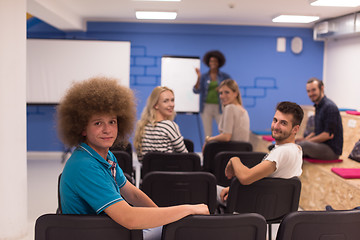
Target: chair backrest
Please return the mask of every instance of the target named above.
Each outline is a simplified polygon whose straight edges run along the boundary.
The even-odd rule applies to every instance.
[[[112,152],[116,158],[118,162],[119,166],[123,171],[123,172],[128,174],[131,176],[133,176],[133,171],[134,173],[133,166],[133,162],[132,158],[127,152],[118,150],[113,150]]]
[[[72,215],[50,214],[41,215],[36,221],[35,228],[35,240],[97,240],[102,239],[113,240],[143,240],[142,230],[129,230],[118,224],[109,217],[105,215]]]
[[[291,212],[298,210],[301,187],[301,183],[299,177],[294,177],[290,179],[272,178],[265,178],[248,185],[242,185],[237,178],[234,178],[231,184],[225,212],[230,213],[236,212],[239,213],[258,213],[265,217],[268,223],[275,223],[280,222],[285,215]]]
[[[215,173],[215,168],[214,159],[216,154],[223,151],[248,151],[248,152],[252,151],[252,147],[251,143],[247,142],[235,141],[224,142],[214,141],[210,141],[205,145],[203,153],[203,169],[206,171],[210,172]]]
[[[225,152],[221,152],[217,153],[214,159],[215,166],[215,170],[214,174],[217,180],[217,184],[223,186],[230,186],[231,182],[231,179],[228,179],[225,175],[225,169],[227,164],[231,157],[239,157],[242,163],[246,166],[250,168],[251,168],[260,163],[266,155],[266,153],[262,152],[255,152],[223,151]]]
[[[194,152],[194,144],[192,140],[188,139],[183,139],[185,145],[189,153],[190,152]]]
[[[249,213],[247,214],[221,215],[197,215],[189,216],[178,221],[164,226],[162,234],[162,240],[186,239],[213,240],[225,239],[228,240],[266,240],[266,224],[265,220],[261,215],[254,213]]]
[[[142,161],[142,165],[141,172],[143,177],[148,173],[154,171],[200,171],[201,168],[200,163],[200,156],[195,153],[172,153],[154,152],[150,152],[145,154]]]
[[[61,214],[62,212],[61,202],[60,193],[60,182],[62,174],[63,173],[60,173],[58,179],[58,187],[57,191],[58,195],[57,198],[58,196],[58,207],[56,211],[57,214]]]
[[[292,212],[285,216],[279,227],[276,240],[304,240],[302,239],[311,240],[337,240],[360,239],[360,210],[344,211],[304,211]]]
[[[184,204],[197,204],[202,203],[207,204],[211,213],[215,213],[216,203],[216,180],[213,174],[206,172],[163,172],[155,171],[147,174],[143,179],[141,187],[142,191],[148,195],[157,205],[163,207]]]
[[[111,147],[110,150],[111,152],[118,151],[123,151],[129,154],[132,160],[133,158],[133,153],[132,146],[130,142],[128,142],[124,147],[123,143],[118,143],[118,144]]]

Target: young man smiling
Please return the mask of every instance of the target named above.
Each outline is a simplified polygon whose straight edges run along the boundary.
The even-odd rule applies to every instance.
[[[272,137],[276,140],[276,145],[262,161],[262,162],[252,168],[249,168],[242,164],[241,159],[237,157],[232,157],[228,163],[225,170],[225,174],[228,178],[237,177],[241,184],[248,185],[265,177],[287,178],[286,179],[301,175],[302,171],[302,152],[301,147],[295,144],[295,136],[299,129],[304,114],[302,109],[298,104],[290,102],[282,102],[277,105],[275,114],[271,125]],[[223,201],[227,200],[229,189],[228,187],[221,190],[220,199]]]
[[[318,159],[329,160],[338,159],[342,153],[343,143],[343,130],[341,116],[336,104],[325,96],[324,91],[324,85],[322,81],[316,78],[310,78],[306,85],[307,95],[314,104],[315,110],[315,127],[314,132],[311,133],[303,139],[297,139],[297,142],[303,149],[304,156]]]

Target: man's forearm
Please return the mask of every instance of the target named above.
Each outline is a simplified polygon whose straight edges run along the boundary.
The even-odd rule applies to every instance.
[[[313,142],[321,143],[333,138],[333,135],[329,135],[331,134],[327,132],[323,132],[319,134],[311,137],[308,139],[306,140]]]

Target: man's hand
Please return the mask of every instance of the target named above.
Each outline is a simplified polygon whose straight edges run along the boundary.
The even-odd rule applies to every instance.
[[[224,202],[228,199],[229,187],[225,187],[227,188],[223,188],[221,191],[220,196],[221,201]]]
[[[205,204],[196,204],[194,205],[190,205],[190,208],[191,206],[193,213],[191,214],[202,215],[207,215],[211,214],[209,212],[208,206]]]
[[[225,169],[225,176],[229,179],[233,178],[235,175],[234,169],[232,164],[232,160],[236,159],[240,159],[236,157],[232,157],[229,161]]]

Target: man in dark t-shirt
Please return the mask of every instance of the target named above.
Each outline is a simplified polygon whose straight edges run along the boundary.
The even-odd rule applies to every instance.
[[[296,140],[297,142],[303,149],[304,156],[317,159],[329,160],[338,159],[342,153],[343,143],[343,128],[340,113],[336,104],[325,96],[324,91],[324,85],[322,81],[316,78],[312,78],[307,81],[306,87],[307,93],[310,99],[314,104],[315,110],[315,127],[314,132],[311,133],[303,139]]]

